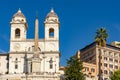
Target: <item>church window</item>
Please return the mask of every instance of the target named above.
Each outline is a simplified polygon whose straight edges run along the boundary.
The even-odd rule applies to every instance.
[[[18,69],[18,65],[16,63],[15,65],[15,69]]]
[[[17,61],[18,61],[18,58],[14,59]]]
[[[55,29],[51,28],[49,30],[49,37],[52,38],[54,37],[54,30]]]
[[[54,68],[53,67],[53,62],[52,57],[49,61],[50,66],[49,64],[50,69]]]
[[[15,38],[20,38],[20,29],[17,28],[15,31]]]
[[[50,64],[50,69],[54,68],[53,67],[53,64]]]

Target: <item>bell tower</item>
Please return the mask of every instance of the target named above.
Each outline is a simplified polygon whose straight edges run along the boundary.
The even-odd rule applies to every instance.
[[[14,14],[10,23],[11,29],[10,42],[10,52],[19,51],[26,50],[24,48],[20,48],[21,44],[20,42],[25,42],[26,40],[26,34],[28,26],[27,23],[26,19],[24,15],[20,9],[17,11],[18,12]]]
[[[59,40],[59,23],[60,25],[59,19],[57,15],[52,8],[51,11],[48,13],[44,22],[45,28],[45,40]]]
[[[26,19],[24,15],[20,9],[19,8],[18,12],[13,15],[12,20],[10,23],[11,27],[11,34],[10,38],[11,42],[14,41],[25,41],[26,39],[26,32],[28,27]]]
[[[47,56],[49,61],[49,64],[46,64],[45,67],[46,65],[49,67],[45,69],[46,71],[55,72],[59,71],[59,64],[60,60],[59,59],[60,55],[59,44],[59,35],[60,23],[59,18],[53,9],[53,7],[47,15],[44,22],[45,28],[45,53],[43,53]],[[45,54],[50,54],[48,55]]]

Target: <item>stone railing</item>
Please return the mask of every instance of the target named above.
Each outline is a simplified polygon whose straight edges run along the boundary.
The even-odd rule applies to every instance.
[[[58,72],[54,73],[56,72],[39,72],[35,73],[26,73],[28,74],[23,73],[19,74],[21,73],[17,74],[18,73],[14,74],[10,73],[12,74],[8,74],[0,75],[0,80],[4,79],[13,78],[27,78],[25,77],[30,78],[38,78],[36,77],[41,78],[39,77],[46,78],[44,77],[51,78],[56,78],[60,77],[60,73]]]

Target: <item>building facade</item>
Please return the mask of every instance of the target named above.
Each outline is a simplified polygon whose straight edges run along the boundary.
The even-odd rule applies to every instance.
[[[120,69],[120,48],[119,48],[120,46],[117,44],[120,42],[112,42],[112,44],[107,44],[106,47],[101,47],[99,46],[95,43],[93,43],[84,47],[84,48],[78,51],[77,54],[78,58],[82,59],[80,60],[83,61],[83,65],[84,69],[83,72],[86,78],[90,78],[85,80],[98,80],[98,76],[100,75],[101,79],[104,80],[110,80],[110,76],[112,75],[114,71]],[[100,59],[100,66],[99,63],[99,57]],[[100,70],[100,74],[99,72]]]
[[[59,19],[57,15],[52,8],[51,10],[47,15],[44,22],[45,34],[45,38],[43,39],[39,39],[39,20],[37,16],[36,15],[35,26],[35,38],[33,39],[27,39],[27,34],[28,24],[26,18],[20,9],[19,9],[17,13],[14,14],[10,23],[11,27],[10,46],[10,50],[8,54],[0,54],[0,80],[60,80],[60,76],[63,72],[64,71],[60,70],[60,60],[59,41],[59,34],[60,24]]]

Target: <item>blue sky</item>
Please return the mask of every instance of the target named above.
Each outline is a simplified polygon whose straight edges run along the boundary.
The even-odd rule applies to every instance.
[[[56,12],[59,17],[60,21],[60,41],[61,61],[61,65],[66,65],[66,59],[75,54],[78,50],[91,43],[94,41],[94,38],[96,30],[97,29],[101,27],[105,27],[108,30],[109,36],[108,40],[107,38],[107,43],[111,43],[113,41],[120,41],[120,35],[119,37],[120,31],[120,0],[0,0],[0,52],[9,52],[9,48],[10,30],[10,22],[12,18],[12,17],[18,10],[20,8],[26,17],[28,22],[28,30],[27,32],[28,36],[26,37],[30,38],[34,38],[34,25],[36,13],[37,11],[39,15],[39,24],[40,22],[39,29],[40,32],[39,35],[40,38],[44,38],[44,25],[43,23],[46,16],[49,11],[50,11],[51,7],[53,7],[55,12]]]

